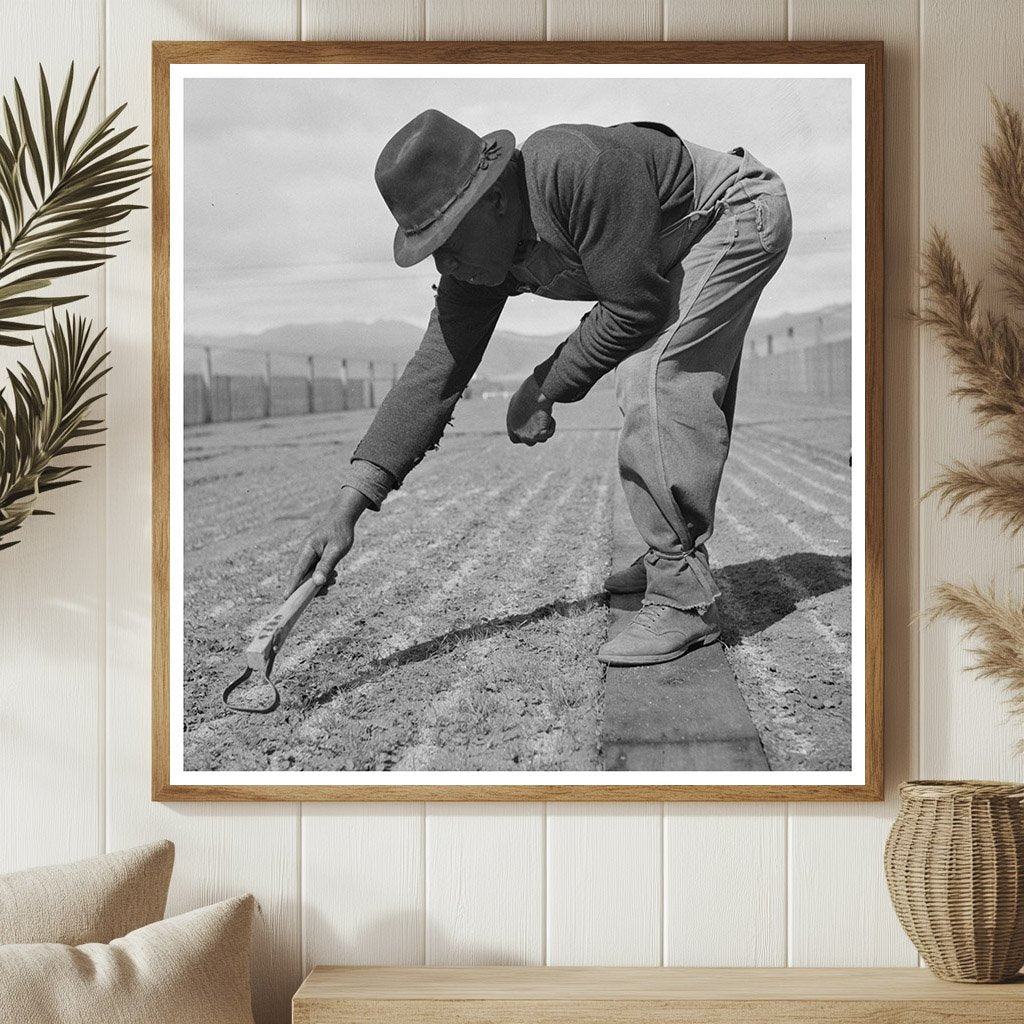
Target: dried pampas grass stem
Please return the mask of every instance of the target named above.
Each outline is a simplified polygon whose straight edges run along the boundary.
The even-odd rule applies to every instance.
[[[978,309],[981,284],[970,281],[946,234],[934,227],[923,253],[923,284],[929,300],[921,311],[912,315],[920,324],[934,329],[944,344],[958,381],[953,394],[969,401],[976,417],[992,432],[997,446],[991,457],[974,462],[957,461],[945,468],[927,494],[937,494],[945,515],[957,510],[972,513],[981,520],[996,519],[1012,537],[1024,530],[1024,325],[1017,319]],[[993,223],[1002,240],[994,266],[1010,304],[1024,309],[1024,127],[1020,113],[992,95],[997,127],[997,140],[984,148],[982,180],[989,197]],[[966,623],[968,637],[975,642],[976,668],[980,675],[1005,681],[1014,711],[1024,715],[1024,607],[1013,607],[998,598],[994,589],[943,583],[936,588],[932,616],[948,616]]]
[[[962,586],[944,582],[936,588],[932,616],[946,616],[957,619],[966,625],[968,639],[977,642],[971,652],[975,657],[974,669],[983,677],[1003,680],[1006,684],[1014,710],[1019,713],[1024,712],[1024,606],[1011,607],[998,598],[993,587],[985,591],[976,585]]]

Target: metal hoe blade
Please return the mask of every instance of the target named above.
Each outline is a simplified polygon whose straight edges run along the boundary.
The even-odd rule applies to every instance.
[[[310,579],[299,586],[287,599],[260,627],[254,639],[245,650],[247,666],[240,676],[230,683],[222,692],[222,702],[229,709],[238,712],[266,714],[276,710],[280,703],[280,693],[270,677],[276,657],[289,633],[309,603],[324,589]],[[246,688],[253,691],[270,689],[272,698],[261,703],[237,704],[230,699],[232,693],[255,675],[254,685]]]
[[[222,693],[222,702],[229,709],[238,712],[262,714],[267,714],[276,710],[280,703],[280,694],[277,688],[270,678],[273,661],[272,656],[269,662],[256,669],[250,664],[242,674],[227,686]],[[255,690],[269,688],[272,692],[272,696],[269,701],[261,704],[235,704],[229,698],[233,691],[252,677],[255,671],[257,677],[252,687],[247,687],[247,691],[251,692]]]

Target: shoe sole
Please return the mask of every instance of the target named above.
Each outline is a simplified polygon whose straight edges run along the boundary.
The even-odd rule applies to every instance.
[[[602,656],[599,652],[596,658],[602,663],[614,667],[633,667],[657,664],[673,661],[701,647],[709,646],[720,641],[722,631],[718,630],[714,634],[710,634],[692,643],[680,650],[660,655],[640,656]]]
[[[614,594],[627,594],[644,593],[647,585],[634,588],[622,588],[611,586],[604,584],[603,588],[607,593]]]

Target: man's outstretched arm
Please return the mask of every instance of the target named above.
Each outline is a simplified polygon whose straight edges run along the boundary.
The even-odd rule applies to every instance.
[[[377,510],[389,490],[399,487],[407,474],[439,441],[457,402],[476,371],[509,293],[505,289],[474,286],[444,275],[438,286],[435,306],[421,344],[394,387],[389,391],[356,450],[339,492],[326,514],[314,524],[290,572],[289,592],[312,574],[326,584],[332,571],[351,549],[356,521],[367,508]]]
[[[455,406],[478,367],[508,295],[506,289],[471,285],[447,275],[442,277],[437,289],[436,300],[423,340],[397,382],[385,398],[353,455],[353,460],[364,460],[386,471],[398,487],[427,451],[436,446],[451,418]]]

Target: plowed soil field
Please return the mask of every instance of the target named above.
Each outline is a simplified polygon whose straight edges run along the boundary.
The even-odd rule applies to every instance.
[[[379,514],[365,513],[335,587],[311,605],[294,630],[274,668],[282,704],[269,716],[241,715],[222,708],[220,691],[242,669],[242,652],[259,624],[281,602],[287,571],[311,518],[325,507],[371,414],[363,411],[192,427],[185,436],[184,662],[185,767],[192,770],[599,770],[603,675],[593,654],[605,637],[607,610],[600,586],[609,566],[618,414],[611,391],[602,388],[577,405],[557,408],[558,430],[551,442],[529,449],[508,444],[502,400],[464,400],[439,450],[429,454]],[[801,403],[746,400],[740,411],[711,548],[722,586],[727,652],[773,769],[835,769],[850,763],[849,417],[844,412]]]
[[[719,499],[715,535],[709,548],[723,594],[720,603],[726,653],[763,744],[770,766],[776,770],[845,770],[851,766],[851,560],[850,421],[848,413],[806,403],[747,399],[737,420]]]

